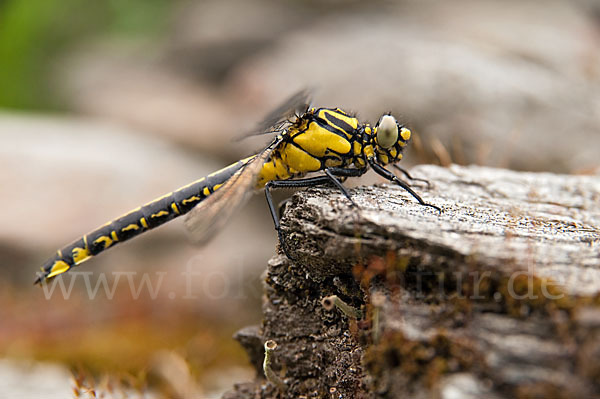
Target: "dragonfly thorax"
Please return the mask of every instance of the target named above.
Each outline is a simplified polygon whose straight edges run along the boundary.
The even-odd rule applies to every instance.
[[[364,158],[362,150],[362,131],[363,127],[355,117],[338,108],[313,108],[298,117],[282,134],[282,140],[273,151],[269,160],[265,163],[258,179],[258,187],[264,186],[268,181],[281,180],[298,177],[328,168],[346,168],[355,163],[356,157]]]

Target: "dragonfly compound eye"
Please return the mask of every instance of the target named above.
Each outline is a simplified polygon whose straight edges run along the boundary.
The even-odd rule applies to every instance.
[[[377,144],[383,148],[389,148],[393,146],[398,140],[398,126],[396,120],[393,116],[389,115],[383,115],[380,120],[376,128],[376,134]]]

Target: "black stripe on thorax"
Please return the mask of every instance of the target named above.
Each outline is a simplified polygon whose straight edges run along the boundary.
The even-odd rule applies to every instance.
[[[333,109],[325,108],[321,108],[314,111],[314,113],[308,113],[302,116],[300,120],[296,122],[296,126],[290,129],[284,136],[284,141],[290,142],[297,136],[306,133],[311,123],[315,123],[320,127],[328,131],[341,137],[346,140],[350,140],[348,136],[355,138],[356,136],[356,130],[351,125],[340,119],[326,113],[332,120],[321,118],[316,115],[323,110],[328,110],[334,112],[340,112]],[[299,127],[305,124],[303,128]]]
[[[318,117],[315,118],[315,119],[323,121],[324,124],[329,125],[333,125],[339,129],[343,130],[347,135],[353,136],[356,130],[349,124],[343,120],[336,117],[330,113],[324,113],[325,117],[325,121]],[[333,110],[334,113],[339,111]]]

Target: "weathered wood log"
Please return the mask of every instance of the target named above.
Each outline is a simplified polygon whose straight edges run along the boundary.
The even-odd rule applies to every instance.
[[[286,207],[283,226],[293,261],[280,255],[271,260],[265,279],[264,319],[262,327],[243,340],[258,365],[261,353],[255,347],[269,338],[278,343],[274,366],[289,388],[283,393],[263,380],[238,386],[224,398],[276,397],[395,398],[545,398],[600,397],[600,177],[525,173],[478,167],[440,167],[426,166],[413,169],[412,174],[430,180],[431,187],[415,182],[414,186],[427,202],[443,208],[443,213],[420,205],[402,189],[394,186],[361,187],[351,191],[359,210],[332,188],[312,189],[295,195]],[[335,309],[324,309],[321,299],[333,294],[363,311],[363,318],[354,321]]]

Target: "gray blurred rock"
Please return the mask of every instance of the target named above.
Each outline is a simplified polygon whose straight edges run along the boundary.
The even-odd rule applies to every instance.
[[[200,178],[224,166],[207,156],[199,157],[172,143],[118,125],[91,119],[62,118],[29,114],[0,114],[0,217],[0,263],[4,271],[2,279],[31,284],[41,264],[59,248],[128,211]],[[160,298],[194,296],[188,302],[220,317],[240,314],[240,303],[248,303],[248,296],[260,295],[252,291],[272,247],[264,242],[275,242],[275,236],[264,198],[257,196],[248,206],[247,210],[237,214],[223,231],[203,248],[193,246],[180,220],[176,220],[103,253],[84,263],[74,271],[94,273],[93,282],[102,273],[121,272],[149,273],[156,280],[155,272],[166,272]],[[74,286],[82,291],[85,287],[80,275]],[[75,276],[69,272],[66,281]],[[234,242],[236,251],[231,251]]]
[[[0,396],[7,398],[14,398],[33,399],[37,398],[54,399],[61,399],[72,397],[72,375],[66,367],[52,364],[40,363],[32,363],[12,361],[5,359],[0,359]],[[82,396],[82,399],[90,399],[94,396],[90,395]]]
[[[226,80],[231,69],[247,58],[255,56],[271,46],[283,35],[306,24],[312,14],[310,8],[300,2],[283,2],[264,0],[205,0],[203,1],[187,2],[181,5],[175,14],[172,34],[164,58],[168,64],[177,66],[179,70],[196,79],[205,81],[212,85],[217,85]]]
[[[305,86],[318,87],[317,104],[347,107],[374,121],[384,112],[393,111],[420,133],[427,146],[439,139],[455,161],[530,170],[571,171],[597,168],[600,143],[600,41],[593,12],[577,3],[553,1],[496,2],[463,0],[459,2],[407,2],[382,4],[359,13],[347,12],[314,20],[312,27],[293,32],[283,38],[270,50],[239,66],[233,84],[242,92],[270,92],[273,96]]]
[[[88,51],[64,63],[57,85],[66,88],[73,108],[91,114],[119,119],[178,141],[228,157],[246,155],[261,146],[247,143],[236,147],[229,140],[250,129],[273,106],[301,87],[316,88],[315,105],[339,106],[358,112],[360,116],[373,122],[384,112],[392,111],[413,128],[424,143],[420,161],[472,163],[536,171],[547,170],[556,172],[597,171],[600,142],[600,49],[596,15],[597,9],[588,2],[534,1],[506,2],[465,0],[449,3],[441,1],[420,2],[336,3],[285,3],[255,0],[250,2],[235,1],[186,3],[177,12],[169,39],[156,45],[152,53],[143,47],[124,52],[104,47],[87,46]],[[409,154],[408,164],[417,160]]]

